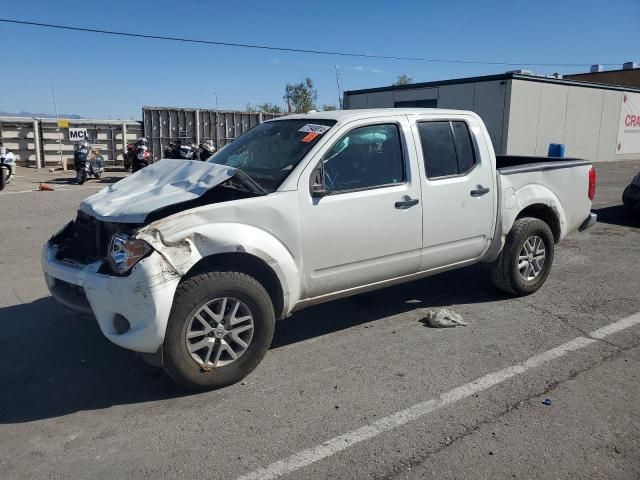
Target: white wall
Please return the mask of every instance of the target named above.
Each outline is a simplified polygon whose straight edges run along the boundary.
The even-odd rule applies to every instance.
[[[506,143],[503,138],[504,124],[508,109],[508,104],[505,100],[507,85],[505,81],[484,82],[444,85],[437,87],[395,90],[371,93],[345,95],[345,108],[349,109],[394,107],[395,102],[404,101],[438,99],[437,108],[471,110],[477,113],[483,118],[493,142],[497,153],[502,153],[506,147]]]
[[[510,111],[508,121],[507,153],[514,155],[547,155],[549,143],[562,143],[566,145],[566,155],[594,161],[610,161],[639,158],[640,155],[616,155],[617,133],[623,92],[577,86],[545,83],[522,80],[511,80]]]

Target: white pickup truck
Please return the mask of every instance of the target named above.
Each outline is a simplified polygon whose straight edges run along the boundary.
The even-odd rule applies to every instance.
[[[146,354],[162,364],[172,379],[191,389],[211,389],[239,381],[258,365],[271,343],[275,321],[307,306],[481,262],[489,263],[490,276],[497,287],[514,295],[528,295],[542,286],[551,269],[555,244],[572,231],[586,229],[597,221],[590,209],[595,190],[595,171],[587,160],[496,156],[483,121],[472,112],[429,109],[375,109],[290,115],[260,124],[219,151],[206,162],[164,159],[82,201],[77,218],[58,231],[43,248],[42,261],[46,282],[54,298],[75,311],[95,315],[103,334],[116,345]]]

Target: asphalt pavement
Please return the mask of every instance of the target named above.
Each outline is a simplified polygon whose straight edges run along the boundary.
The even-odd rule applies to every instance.
[[[124,175],[116,170],[80,186],[72,184],[72,172],[19,170],[15,183],[0,193],[0,286],[0,479],[242,478],[339,479],[596,478],[640,478],[640,385],[637,378],[640,357],[640,223],[621,207],[621,191],[640,168],[640,161],[598,164],[598,188],[594,206],[600,222],[587,232],[572,234],[558,245],[551,274],[541,291],[524,298],[511,298],[494,290],[481,267],[464,268],[412,283],[309,308],[278,322],[272,347],[259,367],[240,384],[212,392],[193,394],[174,385],[161,371],[144,364],[135,354],[112,345],[101,334],[94,320],[72,314],[49,298],[42,276],[39,257],[42,244],[73,215],[82,199]],[[431,309],[445,306],[461,314],[470,325],[451,329],[429,329],[420,321]],[[42,180],[54,186],[55,191],[37,191]]]

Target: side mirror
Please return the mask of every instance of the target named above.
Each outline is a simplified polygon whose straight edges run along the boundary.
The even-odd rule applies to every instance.
[[[320,198],[328,194],[324,184],[324,172],[323,163],[321,162],[312,173],[310,181],[310,193],[313,198]]]

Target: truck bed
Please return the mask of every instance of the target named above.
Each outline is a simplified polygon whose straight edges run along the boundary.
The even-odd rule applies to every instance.
[[[504,156],[496,156],[497,173],[500,195],[500,202],[502,210],[502,231],[506,232],[510,230],[516,215],[523,205],[549,205],[558,217],[560,232],[558,240],[567,234],[578,229],[590,213],[591,201],[588,197],[589,171],[591,167],[591,162],[575,158],[538,157],[534,156]]]
[[[582,159],[565,157],[561,158],[555,157],[529,156],[496,155],[496,167],[500,174],[505,175],[528,172],[550,170],[575,167],[585,165],[589,165],[591,163]]]

